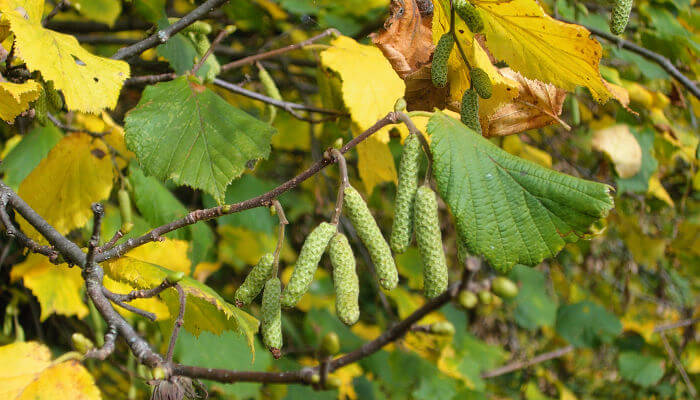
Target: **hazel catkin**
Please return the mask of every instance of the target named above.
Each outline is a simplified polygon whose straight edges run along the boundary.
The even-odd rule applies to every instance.
[[[358,301],[359,293],[359,280],[356,271],[356,264],[354,255],[349,243],[345,235],[341,233],[336,233],[329,245],[329,255],[333,269],[333,280],[336,296],[335,304],[337,317],[344,323],[348,325],[353,325],[359,318],[360,313]]]
[[[398,181],[395,205],[394,218],[390,242],[392,250],[396,253],[403,253],[408,247],[410,243],[413,229],[413,206],[418,183],[418,174],[421,151],[421,145],[420,140],[417,135],[411,134],[405,139],[398,172]]]
[[[423,270],[424,292],[425,296],[429,298],[433,298],[441,294],[447,289],[448,279],[448,272],[446,260],[442,244],[442,240],[439,223],[437,200],[435,192],[428,186],[422,186],[417,190],[414,208],[416,239],[423,263]]]
[[[359,237],[367,249],[369,253],[376,270],[380,285],[387,290],[391,290],[395,288],[398,282],[398,272],[388,244],[384,238],[365,202],[357,190],[351,186],[347,186],[344,191],[344,207],[350,220],[355,228]]]
[[[282,295],[282,305],[285,307],[292,307],[296,305],[301,298],[308,290],[311,284],[319,262],[329,242],[337,230],[337,226],[326,222],[322,222],[307,236],[300,252],[290,280],[286,286]]]
[[[234,295],[234,299],[235,303],[239,308],[249,304],[260,292],[269,278],[272,272],[274,257],[272,253],[267,253],[261,257],[257,264],[252,269],[246,277],[243,283],[236,291]]]

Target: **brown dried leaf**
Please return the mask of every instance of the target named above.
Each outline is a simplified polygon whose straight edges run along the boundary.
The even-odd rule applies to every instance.
[[[515,81],[519,84],[519,96],[512,102],[501,107],[493,114],[482,118],[483,135],[487,137],[512,135],[521,132],[546,126],[557,122],[569,129],[568,125],[558,117],[562,111],[563,102],[566,97],[566,91],[549,84],[534,80],[527,79],[520,74],[508,68],[502,68],[499,70],[502,75]]]
[[[407,103],[407,110],[412,111],[416,110],[431,111],[436,108],[443,109],[447,107],[447,100],[449,96],[449,86],[442,88],[437,88],[432,84],[431,75],[431,69],[429,64],[406,76],[405,79],[406,88],[404,97]]]
[[[369,35],[373,42],[390,62],[395,71],[404,79],[409,75],[417,71],[423,66],[429,63],[433,50],[431,23],[432,19],[433,6],[430,0],[393,0],[391,5],[390,16],[384,23],[384,28],[380,32]]]

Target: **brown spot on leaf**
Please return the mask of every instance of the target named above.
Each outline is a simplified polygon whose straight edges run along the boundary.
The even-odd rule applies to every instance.
[[[99,159],[101,159],[106,156],[106,154],[103,150],[95,148],[91,150],[91,154]]]
[[[197,93],[203,93],[206,89],[206,87],[205,86],[192,81],[188,81],[189,84],[192,89],[193,90]]]

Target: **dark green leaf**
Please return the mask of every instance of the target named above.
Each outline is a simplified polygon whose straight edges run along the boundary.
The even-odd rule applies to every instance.
[[[521,327],[532,330],[545,326],[553,326],[556,318],[557,304],[556,300],[547,294],[547,290],[545,276],[538,270],[521,265],[516,265],[509,275],[510,279],[516,281],[519,287],[519,292],[517,296],[513,301],[516,305],[514,316],[515,320]]]
[[[561,306],[557,313],[556,329],[557,333],[571,344],[577,347],[594,347],[602,343],[609,343],[618,335],[622,332],[622,326],[617,317],[598,304],[588,301],[585,301],[571,305]]]
[[[232,106],[216,94],[189,77],[181,77],[174,80],[147,87],[137,107],[128,113],[126,119],[126,141],[128,148],[135,152],[140,163],[146,172],[162,180],[171,179],[178,184],[183,184],[206,191],[214,196],[217,201],[223,201],[226,188],[231,181],[241,175],[248,161],[268,157],[270,150],[270,139],[275,129]]]
[[[428,126],[434,163],[434,173],[441,196],[448,204],[456,220],[457,228],[471,253],[484,255],[493,266],[501,271],[507,271],[515,264],[537,265],[546,257],[554,257],[567,242],[574,242],[593,233],[593,226],[601,222],[613,205],[609,186],[565,175],[512,155],[499,148],[458,121],[437,111],[430,119]]]
[[[664,363],[662,359],[647,356],[634,352],[624,352],[619,355],[618,362],[618,367],[622,378],[635,383],[641,386],[648,387],[656,384],[664,376]]]

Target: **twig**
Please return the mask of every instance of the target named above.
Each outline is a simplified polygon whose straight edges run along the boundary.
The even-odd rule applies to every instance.
[[[91,207],[94,215],[93,229],[91,237],[88,243],[88,249],[86,257],[86,265],[93,264],[96,251],[95,250],[99,244],[102,221],[104,214],[104,207],[99,203],[93,203]]]
[[[348,184],[348,175],[346,161],[344,157],[338,150],[334,148],[330,152],[329,156],[333,158],[339,167],[340,180],[338,190],[336,203],[334,213],[330,222],[337,226],[342,212],[344,197],[344,191]]]
[[[341,35],[336,29],[332,28],[326,30],[323,32],[304,41],[284,47],[253,55],[225,64],[221,68],[222,72],[245,65],[255,63],[253,62],[294,50],[302,48],[330,35]]]
[[[152,313],[135,307],[130,305],[123,302],[119,299],[119,295],[103,287],[103,292],[106,297],[115,304],[124,309],[148,319],[152,321],[156,321],[156,315]]]
[[[311,165],[308,169],[277,187],[259,196],[234,204],[193,211],[182,218],[156,228],[138,238],[132,238],[121,244],[115,246],[111,249],[96,256],[96,262],[102,262],[117,257],[136,247],[155,240],[165,234],[200,221],[207,220],[221,216],[271,204],[271,200],[290,190],[317,173],[322,169],[334,163],[333,159],[324,158]],[[373,126],[344,145],[339,151],[343,154],[353,148],[383,127],[398,122],[398,115],[392,112],[376,122]]]
[[[49,246],[40,245],[15,227],[6,209],[9,199],[10,193],[2,192],[0,199],[0,221],[4,227],[6,235],[11,239],[16,239],[18,243],[33,252],[45,255],[54,263],[58,263],[58,253],[56,250]],[[8,251],[11,241],[8,241],[6,245]]]
[[[664,345],[666,351],[669,357],[675,366],[678,370],[685,383],[692,398],[696,398],[697,394],[696,390],[692,382],[691,382],[685,369],[678,359],[673,349],[667,339],[665,333],[659,332]]]
[[[295,110],[301,110],[315,113],[332,115],[337,116],[345,116],[349,114],[339,111],[326,109],[295,103],[275,99],[243,88],[239,86],[217,78],[213,79],[214,84],[228,90],[241,95],[270,104],[283,109],[291,113]]]
[[[278,273],[279,257],[282,249],[285,236],[285,227],[288,223],[284,210],[280,203],[277,199],[273,199],[271,202],[276,211],[279,220],[278,237],[276,247],[274,252],[274,256],[272,276],[275,277],[279,274]]]
[[[160,82],[168,81],[173,80],[177,77],[177,74],[173,72],[169,73],[165,73],[161,74],[132,77],[128,79],[124,82],[124,86],[136,86],[154,84]]]
[[[66,9],[67,8],[71,6],[70,1],[66,0],[60,0],[47,16],[43,18],[42,22],[42,26],[44,26],[60,12]]]
[[[97,138],[101,138],[113,132],[113,128],[103,132],[97,132],[91,131],[84,129],[73,127],[63,124],[59,119],[50,113],[47,113],[47,118],[57,127],[67,132],[78,132],[85,133],[93,137]]]
[[[112,59],[119,60],[123,60],[139,54],[149,49],[157,46],[168,41],[171,37],[198,20],[206,16],[208,13],[224,4],[227,0],[208,0],[199,6],[173,24],[163,29],[159,30],[154,34],[143,40],[130,46],[119,49],[112,57]]]
[[[91,358],[101,360],[105,360],[114,351],[116,339],[118,335],[116,327],[110,326],[107,332],[104,337],[104,343],[102,347],[89,350],[85,355],[85,358]]]
[[[232,30],[226,29],[222,29],[211,44],[205,53],[195,65],[192,69],[192,74],[195,76],[203,64],[207,59],[209,57],[213,54],[215,48],[228,34],[232,33]]]
[[[491,378],[499,376],[522,369],[526,368],[539,363],[560,357],[574,350],[574,347],[570,345],[556,350],[541,354],[529,360],[521,361],[517,361],[512,363],[481,374],[481,378]]]
[[[158,295],[163,291],[167,289],[176,285],[176,284],[171,282],[166,279],[159,285],[153,288],[149,289],[134,290],[126,294],[118,294],[114,293],[114,298],[122,302],[129,302],[135,299],[150,298],[154,297]]]
[[[174,288],[175,287],[178,293],[179,305],[179,311],[177,319],[175,320],[173,329],[168,348],[166,355],[166,362],[172,362],[172,359],[179,332],[184,323],[184,318],[186,306],[186,295],[183,289],[179,284],[175,284]]]
[[[609,33],[589,26],[584,26],[593,34],[617,45],[640,55],[658,64],[668,73],[673,77],[698,99],[700,99],[700,89],[688,78],[677,69],[670,60],[662,55],[647,49],[636,44]],[[573,22],[561,19],[561,21],[569,23]]]
[[[113,247],[119,239],[121,239],[124,235],[120,228],[113,236],[109,241],[102,246],[95,250],[99,253],[101,253]]]
[[[661,333],[665,331],[682,327],[689,326],[693,325],[700,322],[700,317],[694,318],[683,320],[673,323],[664,324],[655,326],[653,331],[656,333]]]

